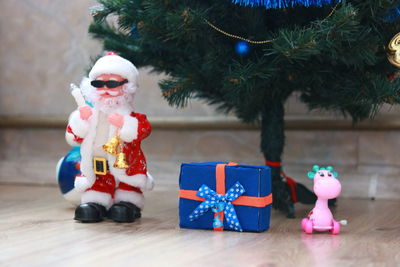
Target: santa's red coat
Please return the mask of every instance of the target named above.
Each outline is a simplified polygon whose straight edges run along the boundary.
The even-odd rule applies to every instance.
[[[146,175],[147,171],[147,167],[146,160],[141,148],[141,141],[150,135],[151,131],[151,125],[148,121],[146,115],[132,112],[129,116],[136,118],[138,122],[137,134],[137,138],[130,142],[123,142],[123,151],[126,155],[126,159],[129,165],[129,166],[126,170],[126,176],[132,176],[138,174],[142,174]],[[70,125],[68,125],[66,131],[74,135],[74,142],[82,143],[84,139],[74,133]]]

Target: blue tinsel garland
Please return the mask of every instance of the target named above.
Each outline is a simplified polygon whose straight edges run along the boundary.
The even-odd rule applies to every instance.
[[[341,1],[342,0],[231,0],[233,3],[241,5],[250,6],[264,6],[267,8],[285,8],[292,7],[298,5],[302,5],[307,7],[312,6],[323,6],[335,4]]]

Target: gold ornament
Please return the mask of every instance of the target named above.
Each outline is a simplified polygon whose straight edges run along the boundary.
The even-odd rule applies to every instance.
[[[120,153],[118,153],[116,160],[113,166],[114,166],[114,168],[122,169],[126,169],[129,168],[129,165],[126,160],[126,154],[122,152],[122,144],[120,144]]]
[[[400,33],[399,33],[395,35],[389,43],[388,48],[388,59],[390,63],[399,68],[400,68]]]
[[[256,41],[236,35],[229,33],[219,28],[206,19],[203,20],[210,26],[210,27],[224,35],[231,38],[240,40],[245,41],[251,44],[265,44],[270,43],[276,40],[277,39],[266,40]]]
[[[241,40],[247,42],[251,44],[257,44],[255,45],[271,43],[275,41],[276,41],[276,39],[264,40],[253,40],[237,35],[229,33],[223,30],[212,23],[208,20],[204,18],[203,20],[213,29],[222,34],[228,37],[235,39]],[[328,16],[324,18],[321,22],[323,22],[333,15],[340,3],[340,2],[334,6],[332,10],[328,15]],[[350,15],[354,17],[356,14],[356,12],[352,11],[350,11],[349,14]]]
[[[187,9],[185,9],[182,14],[181,16],[183,17],[183,20],[186,24],[189,20],[189,10]]]
[[[120,140],[119,136],[115,136],[108,142],[104,145],[103,146],[103,150],[108,153],[112,155],[117,155],[118,153],[118,146],[120,142]]]
[[[117,135],[104,145],[103,146],[104,151],[109,154],[117,156],[115,162],[113,166],[115,168],[121,169],[125,169],[129,168],[129,165],[126,160],[126,156],[123,152],[122,142],[121,142],[119,134],[117,134]]]

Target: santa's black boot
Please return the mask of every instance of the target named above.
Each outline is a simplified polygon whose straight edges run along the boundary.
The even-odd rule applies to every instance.
[[[80,221],[84,223],[91,223],[98,222],[102,221],[104,216],[106,216],[106,208],[103,206],[99,204],[91,202],[87,203],[85,203],[78,206],[75,211],[75,215],[74,219],[78,221]]]
[[[118,203],[117,203],[112,206],[108,212],[108,217],[116,222],[125,223],[134,222],[136,219],[141,217],[141,210],[135,204],[128,202],[122,201]]]

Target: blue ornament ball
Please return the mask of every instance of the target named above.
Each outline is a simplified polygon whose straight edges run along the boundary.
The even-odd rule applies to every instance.
[[[66,200],[75,205],[79,205],[81,198],[81,193],[77,192],[74,187],[75,176],[80,174],[80,167],[79,167],[81,159],[80,151],[80,147],[75,147],[70,151],[68,152],[66,156],[60,159],[57,165],[56,171],[58,184],[61,192]]]
[[[136,24],[133,24],[131,28],[131,38],[134,39],[138,39],[139,37],[138,28]]]
[[[384,21],[391,23],[396,21],[400,19],[400,5],[399,5],[394,8],[388,11],[387,15],[384,19],[386,20]]]
[[[248,54],[250,50],[250,44],[248,42],[244,41],[240,41],[235,44],[235,49],[236,53],[240,56],[244,56]]]

